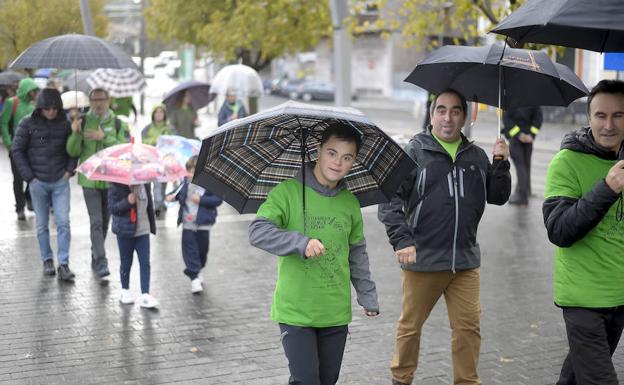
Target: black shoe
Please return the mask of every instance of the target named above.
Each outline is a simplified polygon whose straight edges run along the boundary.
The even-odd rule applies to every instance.
[[[19,221],[25,221],[26,219],[26,217],[24,211],[21,211],[17,212],[17,217]]]
[[[43,274],[49,276],[53,276],[57,273],[56,272],[53,260],[51,259],[50,259],[43,262]]]
[[[398,381],[393,378],[392,379],[392,385],[409,385],[411,384],[403,383]]]
[[[58,277],[60,280],[67,281],[73,280],[75,278],[75,274],[70,270],[68,265],[66,264],[61,264],[58,268]]]
[[[161,219],[161,217],[162,213],[160,209],[156,209],[154,213],[155,213],[155,218],[157,219]]]
[[[508,201],[509,204],[522,206],[524,207],[528,206],[528,200],[519,198],[517,195],[512,195]]]
[[[99,277],[102,278],[103,278],[110,275],[110,272],[107,266],[103,265],[105,266],[102,266],[96,271]]]
[[[32,203],[32,200],[28,199],[26,199],[26,206],[27,210],[32,212],[34,211]]]

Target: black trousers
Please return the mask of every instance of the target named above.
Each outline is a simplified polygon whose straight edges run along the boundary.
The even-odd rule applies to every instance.
[[[289,365],[290,374],[289,385],[335,385],[338,380],[341,365],[348,332],[348,325],[322,328],[304,327],[295,326],[279,323],[282,343]]]
[[[185,266],[184,274],[188,276],[191,280],[195,279],[207,263],[207,257],[209,249],[209,242],[210,232],[207,230],[201,230],[195,231],[184,229],[182,233],[182,253]]]
[[[515,194],[519,201],[527,203],[531,192],[531,159],[533,147],[533,143],[523,143],[513,137],[510,141],[510,156],[516,169],[517,179]]]
[[[559,379],[556,385],[619,385],[611,357],[617,347],[624,325],[624,306],[614,308],[596,309],[563,307],[563,315],[566,326],[568,341],[570,350],[564,362]]]
[[[24,182],[22,178],[12,157],[9,155],[10,159],[11,171],[13,175],[13,189],[15,200],[15,208],[16,212],[23,212],[26,204],[26,199],[30,200],[28,185],[26,185],[26,189],[24,189]]]

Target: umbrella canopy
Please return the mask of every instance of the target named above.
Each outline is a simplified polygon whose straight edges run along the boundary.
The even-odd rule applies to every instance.
[[[15,71],[7,70],[8,71],[1,72],[0,75],[0,85],[16,85],[20,82],[19,81],[25,77],[25,75],[21,73]]]
[[[169,155],[176,159],[180,164],[185,164],[191,156],[198,155],[201,147],[201,141],[194,139],[190,139],[176,135],[160,135],[157,141],[156,148],[165,156]]]
[[[495,27],[492,32],[508,36],[519,42],[530,42],[559,45],[586,49],[601,52],[624,52],[624,1],[620,0],[529,0]]]
[[[63,105],[63,109],[78,108],[84,108],[89,107],[89,99],[86,94],[80,91],[68,91],[61,94],[61,97]]]
[[[75,69],[118,68],[138,68],[130,56],[114,45],[96,37],[87,35],[75,34],[68,34],[48,38],[35,43],[24,51],[10,64],[9,68],[42,68]]]
[[[220,127],[202,142],[202,146],[193,182],[202,186],[217,194],[241,213],[254,213],[265,199],[272,188],[284,180],[294,177],[302,167],[302,154],[307,153],[308,159],[314,161],[318,158],[317,149],[322,132],[330,123],[338,121],[351,126],[362,135],[363,142],[354,165],[345,178],[346,186],[359,200],[362,207],[388,201],[396,192],[403,179],[415,166],[414,162],[391,138],[359,111],[351,108],[325,107],[290,101],[268,110],[230,122]]]
[[[254,97],[261,96],[263,92],[263,85],[262,80],[257,72],[251,67],[241,64],[237,64],[233,65],[229,65],[221,69],[214,77],[210,91],[212,93],[223,95],[227,93],[228,89],[234,89],[239,96],[250,96]]]
[[[117,98],[129,97],[140,92],[146,87],[146,83],[142,74],[137,70],[129,68],[116,69],[112,68],[101,68],[94,71],[87,77],[86,81],[92,89],[99,88],[107,90],[110,96]]]
[[[63,79],[63,85],[67,87],[67,89],[80,91],[88,95],[92,87],[87,83],[87,79],[92,72],[91,70],[74,70],[70,75]]]
[[[176,103],[186,91],[190,91],[191,102],[191,106],[195,111],[205,106],[214,99],[215,95],[210,93],[210,85],[206,83],[194,80],[189,80],[181,83],[165,94],[163,102],[169,110],[174,108]]]
[[[165,182],[179,180],[186,176],[186,169],[173,158],[162,154],[156,147],[137,143],[127,143],[112,146],[97,152],[80,165],[76,170],[85,175],[88,179],[112,182],[131,185],[153,182]]]
[[[544,52],[531,50],[515,49],[493,45],[477,47],[447,45],[433,51],[422,61],[416,67],[405,80],[436,94],[450,87],[461,93],[469,100],[509,109],[525,106],[567,106],[573,101],[588,94],[588,90],[580,79],[566,66],[552,62]],[[499,88],[501,92],[499,105]]]

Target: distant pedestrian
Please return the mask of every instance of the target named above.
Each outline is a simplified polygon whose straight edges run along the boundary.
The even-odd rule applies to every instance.
[[[178,95],[173,107],[169,113],[169,123],[176,132],[179,135],[189,139],[196,139],[195,129],[197,126],[198,115],[191,103],[191,94],[189,90],[186,91]]]
[[[142,142],[149,145],[156,146],[159,138],[162,135],[172,135],[173,131],[167,122],[166,106],[162,104],[158,104],[152,109],[151,122],[142,131]],[[165,191],[167,183],[155,182],[153,185],[153,194],[156,219],[158,219],[162,217],[166,211],[166,207],[164,203]]]
[[[44,88],[38,96],[35,110],[21,121],[16,131],[12,145],[11,154],[21,178],[29,183],[34,207],[38,239],[44,274],[54,276],[55,270],[48,226],[51,204],[54,208],[54,218],[57,230],[57,241],[58,277],[62,280],[72,280],[74,276],[69,267],[70,233],[70,191],[69,178],[73,175],[78,159],[70,157],[66,150],[66,142],[71,133],[71,127],[64,114],[60,93],[55,89]]]
[[[612,358],[624,328],[624,238],[622,230],[622,192],[624,188],[624,163],[622,149],[624,142],[624,81],[602,80],[589,92],[588,101],[589,126],[567,134],[562,141],[561,149],[553,158],[547,171],[543,209],[544,221],[550,241],[555,244],[553,282],[555,305],[561,308],[566,327],[569,351],[563,365],[557,385],[583,385],[588,384],[617,385],[618,381]]]
[[[71,122],[72,132],[67,142],[67,152],[72,156],[80,158],[80,162],[84,162],[95,153],[107,147],[126,142],[126,125],[119,120],[109,108],[110,100],[107,90],[97,88],[90,91],[89,96],[90,110],[82,119],[77,119]],[[91,268],[101,278],[110,275],[106,256],[105,241],[108,231],[110,215],[107,207],[108,183],[103,181],[94,181],[90,180],[82,174],[78,174],[78,182],[82,187],[90,224],[91,256]]]
[[[217,213],[217,207],[223,202],[220,197],[190,182],[195,172],[198,156],[193,156],[186,162],[186,168],[188,175],[178,192],[167,196],[167,201],[177,200],[180,204],[177,223],[183,225],[182,240],[182,255],[186,267],[184,273],[191,281],[191,293],[197,293],[203,291],[203,280],[200,274],[202,269],[206,266],[209,247],[210,230],[216,221]]]
[[[266,200],[260,207],[249,229],[249,238],[252,245],[278,256],[278,276],[271,311],[271,318],[279,324],[283,348],[289,363],[290,377],[289,384],[334,385],[338,380],[350,321],[352,317],[350,281],[356,291],[358,301],[367,316],[377,316],[379,312],[375,283],[371,280],[360,206],[358,200],[346,187],[343,179],[352,167],[361,144],[361,138],[350,126],[334,123],[324,130],[318,150],[319,158],[315,164],[305,165],[296,177],[280,183],[271,190]],[[307,214],[304,218],[303,187],[307,192],[305,199]],[[307,224],[307,230],[304,234],[304,219]],[[304,171],[306,186],[302,184]]]
[[[493,150],[494,160],[491,164],[485,151],[466,138],[461,132],[467,116],[467,103],[464,96],[452,89],[444,90],[434,98],[430,112],[431,125],[427,130],[413,136],[405,150],[418,166],[403,183],[390,203],[379,205],[378,216],[383,224],[402,270],[403,286],[402,312],[397,325],[396,346],[391,365],[392,383],[396,385],[411,384],[418,366],[422,327],[441,296],[445,297],[452,336],[451,340],[454,384],[473,385],[481,384],[477,371],[481,343],[480,326],[480,251],[476,236],[479,223],[487,203],[502,205],[507,201],[511,188],[510,165],[507,159],[510,153],[504,139],[497,139]]]
[[[531,159],[533,147],[533,142],[540,130],[543,119],[542,109],[537,105],[536,107],[522,107],[505,111],[503,115],[504,128],[503,132],[509,141],[510,155],[516,169],[517,176],[515,190],[514,194],[509,198],[509,203],[524,206],[528,205],[529,199],[531,192]]]
[[[131,304],[135,302],[135,297],[130,290],[130,274],[135,250],[139,259],[141,295],[139,299],[140,306],[146,308],[153,308],[158,306],[158,302],[150,293],[150,233],[156,234],[156,228],[152,197],[149,184],[143,184],[129,186],[112,182],[108,191],[108,208],[112,215],[112,232],[116,234],[120,258],[120,277],[122,290],[119,299],[122,304]]]
[[[239,119],[247,116],[247,112],[245,108],[244,104],[237,96],[236,90],[232,88],[229,88],[226,93],[226,99],[222,105],[219,111],[218,116],[218,127],[233,120]]]
[[[16,129],[21,120],[33,112],[36,98],[39,91],[39,87],[32,78],[23,78],[19,83],[17,95],[9,98],[4,101],[1,120],[1,131],[4,144],[10,151]],[[9,152],[11,165],[11,169],[13,176],[13,190],[15,201],[15,209],[17,214],[18,220],[26,220],[24,209],[26,207],[32,210],[32,204],[29,192],[28,187],[24,188],[24,182],[17,169],[14,161]]]

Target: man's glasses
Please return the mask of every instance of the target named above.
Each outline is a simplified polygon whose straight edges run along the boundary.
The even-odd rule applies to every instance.
[[[90,101],[95,102],[100,102],[107,101],[110,99],[106,98],[94,98],[90,99]]]

